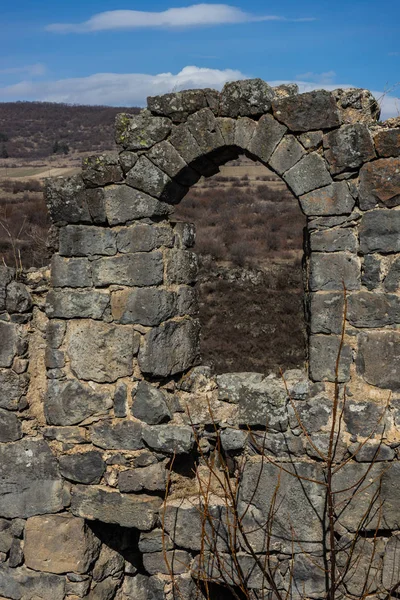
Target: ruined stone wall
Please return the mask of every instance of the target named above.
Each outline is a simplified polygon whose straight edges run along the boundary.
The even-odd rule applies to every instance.
[[[258,569],[257,558],[266,555],[266,523],[276,489],[280,502],[268,547],[281,591],[290,590],[290,598],[325,598],[326,498],[320,483],[325,476],[323,456],[329,446],[335,392],[340,398],[340,426],[333,462],[338,465],[334,486],[339,500],[348,488],[355,497],[337,508],[338,555],[343,564],[347,540],[361,527],[364,543],[352,572],[337,592],[337,597],[361,597],[390,591],[399,579],[398,531],[400,527],[399,469],[400,367],[400,123],[378,124],[379,108],[366,90],[321,91],[298,95],[294,85],[271,88],[259,79],[227,84],[221,94],[212,90],[188,91],[149,99],[148,109],[135,116],[118,115],[115,136],[121,152],[85,159],[81,176],[49,180],[46,199],[58,239],[50,270],[22,275],[1,266],[0,270],[0,597],[16,600],[135,599],[196,598],[198,573],[220,583],[224,580],[216,565],[203,561],[201,488],[210,459],[238,484],[238,500],[250,546],[239,535],[234,549],[226,540],[224,506],[219,485],[211,482],[213,510],[222,524],[217,548],[227,565],[236,556],[252,593],[273,590]],[[173,222],[173,208],[200,177],[218,172],[218,166],[242,153],[262,162],[281,176],[298,199],[307,220],[304,276],[307,302],[308,362],[306,369],[277,375],[248,373],[213,376],[200,359],[193,225]],[[364,517],[375,495],[381,508]]]

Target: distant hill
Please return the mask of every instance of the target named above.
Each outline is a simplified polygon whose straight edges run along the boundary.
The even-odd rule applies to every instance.
[[[9,102],[0,104],[0,158],[8,158],[38,160],[56,154],[67,154],[72,155],[83,152],[95,152],[114,149],[114,123],[115,115],[121,112],[137,113],[141,109],[133,107],[119,107],[72,105],[42,102]]]

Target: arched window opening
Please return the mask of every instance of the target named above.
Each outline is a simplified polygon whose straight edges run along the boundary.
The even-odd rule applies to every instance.
[[[281,179],[265,166],[244,156],[220,166],[220,173],[198,182],[175,209],[174,219],[194,223],[196,227],[196,240],[194,249],[199,256],[199,271],[198,284],[202,341],[202,363],[212,367],[215,373],[242,371],[277,372],[281,369],[304,367],[306,346],[302,268],[304,216],[296,199]]]

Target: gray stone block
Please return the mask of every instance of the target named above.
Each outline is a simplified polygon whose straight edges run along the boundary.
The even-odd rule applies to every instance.
[[[396,391],[400,391],[400,380],[399,376],[400,362],[400,333],[396,331],[372,331],[363,333],[359,335],[359,346],[357,360],[357,364],[358,372],[363,375],[364,379],[369,383],[378,387]]]
[[[0,442],[3,443],[9,442],[13,442],[22,438],[22,434],[21,425],[20,421],[16,415],[4,409],[0,408]]]
[[[203,153],[198,143],[186,123],[173,128],[169,141],[188,165],[191,164],[198,170],[196,161],[200,158],[201,162]]]
[[[226,146],[235,146],[235,138],[236,120],[231,118],[223,117],[217,117],[216,121],[219,128],[224,139]]]
[[[171,550],[173,547],[173,543],[170,537],[165,530],[159,529],[155,529],[150,532],[142,532],[140,536],[139,543],[139,548],[140,552],[145,553],[160,552],[164,550]]]
[[[339,114],[334,96],[329,91],[319,90],[288,97],[273,101],[272,105],[274,116],[288,127],[291,131],[298,132],[307,132],[313,130],[328,129],[339,126],[341,122]]]
[[[188,117],[187,121],[187,125],[191,134],[193,135],[202,153],[203,154],[207,154],[224,147],[225,145],[225,141],[217,124],[216,119],[210,108],[204,108]],[[185,160],[185,156],[182,153],[182,155]]]
[[[173,224],[174,240],[174,244],[176,248],[182,249],[189,248],[193,247],[195,243],[196,233],[195,225],[192,223],[177,222]]]
[[[375,125],[380,116],[380,106],[373,94],[368,90],[360,88],[351,88],[347,89],[337,89],[332,92],[336,100],[340,115],[344,123],[364,123],[368,125]]]
[[[335,182],[325,187],[303,195],[299,198],[300,204],[303,211],[307,216],[320,215],[346,215],[351,213],[355,205],[355,201],[349,190],[347,182]]]
[[[90,451],[86,452],[60,456],[59,461],[59,466],[62,476],[74,482],[86,484],[96,484],[100,482],[106,467],[101,454],[96,451]]]
[[[142,287],[162,284],[164,272],[163,257],[162,253],[158,251],[149,252],[127,254],[120,256],[95,260],[92,264],[94,285],[100,287],[114,284],[119,285],[135,286]]]
[[[393,589],[398,583],[398,574],[400,570],[400,535],[393,535],[388,541],[386,545],[383,558],[383,562],[382,583],[384,588],[389,591]]]
[[[112,548],[104,544],[101,549],[99,557],[93,569],[93,581],[104,581],[107,577],[114,577],[118,580],[122,574],[125,564],[124,557],[118,552]]]
[[[193,449],[195,441],[192,428],[188,426],[168,425],[154,425],[152,426],[147,426],[143,428],[143,439],[148,446],[153,450],[170,454],[188,454]]]
[[[221,116],[231,117],[235,118],[248,116],[254,117],[258,117],[268,112],[271,108],[271,103],[275,96],[274,89],[269,86],[266,82],[260,79],[250,79],[226,83],[221,93],[219,112]]]
[[[125,290],[113,292],[111,298],[112,315],[117,322],[125,324],[136,323],[146,326],[156,326],[168,319],[176,314],[176,293],[158,288],[137,288],[132,290]]]
[[[386,277],[384,278],[383,285],[385,290],[390,292],[394,292],[398,291],[400,283],[400,257],[395,257],[388,270]],[[364,264],[367,259],[374,259],[375,270],[377,273],[374,280],[375,286],[379,285],[380,277],[381,269],[380,271],[381,263],[379,258],[373,255],[367,255],[364,260]]]
[[[174,250],[169,251],[166,255],[166,282],[169,284],[188,284],[196,282],[198,271],[198,258],[196,253],[188,250]]]
[[[59,252],[61,256],[71,257],[74,256],[86,256],[103,255],[110,256],[115,255],[117,250],[116,245],[116,237],[114,231],[100,227],[80,225],[69,225],[60,229],[59,239],[60,243]]]
[[[339,292],[335,293],[318,292],[310,294],[310,323],[311,333],[340,334],[342,330],[344,315],[344,294]]]
[[[113,185],[106,187],[104,191],[105,199],[105,207],[108,223],[111,225],[123,224],[138,219],[149,217],[168,215],[171,211],[171,207],[164,203],[146,194],[127,185]]]
[[[383,205],[390,208],[400,205],[400,157],[395,158],[389,158],[379,159],[363,166],[360,171],[359,198],[359,202],[361,210],[368,210],[373,208],[377,205]]]
[[[32,308],[32,299],[30,294],[27,288],[24,284],[14,281],[12,281],[7,287],[6,310],[10,313],[24,313],[28,311]]]
[[[206,90],[198,90],[194,89],[170,93],[159,96],[151,96],[147,98],[147,105],[149,110],[153,113],[171,118],[173,122],[182,122],[186,120],[189,115],[199,110],[208,106]]]
[[[257,122],[247,117],[242,117],[244,118],[240,118],[236,121],[235,134],[235,145],[239,148],[243,150],[247,150],[256,131],[257,127]]]
[[[199,338],[200,328],[199,324],[196,320],[188,319],[179,322],[169,321],[152,330],[145,335],[143,345],[140,349],[138,359],[140,367],[143,373],[153,374],[155,376],[164,377],[182,372],[196,364],[199,357]]]
[[[365,254],[372,252],[391,253],[400,252],[400,211],[391,211],[383,209],[376,209],[365,213],[362,217],[359,230],[360,244],[360,251]]]
[[[361,283],[370,291],[379,286],[381,275],[381,260],[376,256],[372,254],[364,257],[362,274]],[[389,269],[389,272],[384,281],[384,286],[386,291],[396,291],[399,283],[395,283],[396,279],[394,275],[395,270]],[[399,282],[400,280],[400,267],[399,269]]]
[[[334,252],[343,251],[356,252],[358,247],[358,239],[354,229],[346,228],[337,228],[321,231],[315,231],[310,233],[310,247],[313,252]]]
[[[44,407],[47,423],[51,425],[56,425],[65,426],[77,424],[94,415],[98,416],[106,414],[113,404],[108,394],[95,393],[92,388],[82,384],[74,379],[62,381],[54,380],[48,380],[48,387],[44,402]]]
[[[133,166],[134,166],[140,156],[137,153],[129,151],[123,150],[123,151],[119,153],[119,161],[121,165],[122,169],[125,175]]]
[[[312,131],[310,132],[304,133],[298,136],[298,138],[301,143],[306,149],[313,150],[317,148],[322,145],[323,139],[323,131]]]
[[[105,210],[104,193],[104,188],[95,188],[86,190],[86,201],[93,224],[105,224],[107,221]]]
[[[340,346],[340,337],[331,335],[311,335],[309,345],[309,364],[310,376],[313,381],[329,381],[334,382],[336,377],[335,368]],[[338,382],[345,382],[349,380],[350,376],[350,368],[352,361],[352,352],[350,346],[344,344],[341,351],[339,364],[338,377]]]
[[[306,153],[304,149],[294,136],[290,135],[286,135],[281,141],[275,150],[268,164],[280,175],[281,175],[296,164]]]
[[[400,128],[395,128],[393,129],[384,129],[377,133],[374,137],[374,142],[377,153],[379,157],[396,157],[400,156]]]
[[[121,181],[123,178],[123,173],[118,160],[118,153],[103,153],[101,154],[85,157],[82,162],[82,177],[88,187],[101,187],[111,183],[115,183]]]
[[[131,115],[122,113],[117,115],[115,124],[116,132],[116,142],[121,145],[124,149],[133,151],[146,149],[165,139],[171,131],[172,124],[169,118],[153,116],[148,111],[144,111],[137,115]]]
[[[20,399],[26,393],[29,379],[25,374],[19,375],[10,369],[0,370],[0,408],[4,408],[10,410],[17,410]]]
[[[0,347],[0,367],[11,367],[15,356],[17,355],[19,338],[18,331],[18,327],[16,324],[0,321],[0,338],[2,341]]]
[[[329,133],[324,136],[324,155],[329,164],[331,173],[337,174],[347,170],[353,170],[376,157],[374,146],[371,134],[367,126],[361,123],[344,125],[338,129]]]
[[[43,429],[43,434],[46,439],[55,440],[59,441],[66,444],[71,444],[73,445],[87,443],[88,441],[87,430],[82,427],[66,426],[59,427],[53,426],[55,427],[47,427]]]
[[[360,289],[361,267],[358,257],[354,254],[341,252],[329,253],[321,253],[312,253],[310,260],[310,276],[309,283],[311,291],[343,291],[345,287],[348,291]]]
[[[134,417],[150,425],[157,425],[171,420],[171,414],[167,405],[165,394],[162,390],[156,388],[147,382],[145,381],[140,381],[134,394],[132,393],[133,400],[132,409],[132,413]]]
[[[94,520],[121,525],[122,527],[135,528],[141,531],[149,531],[155,526],[157,519],[157,514],[162,502],[160,498],[144,495],[134,495],[122,494],[117,491],[111,491],[103,487],[77,485],[72,487],[71,511],[74,515],[82,517],[88,520]]]
[[[13,600],[36,600],[38,597],[41,600],[64,600],[65,594],[65,577],[47,573],[41,573],[22,567],[14,569],[6,565],[0,565],[0,593],[2,597]]]
[[[64,258],[57,254],[54,254],[51,261],[51,287],[69,287],[73,288],[88,287],[92,286],[91,268],[89,260],[86,258]]]
[[[247,431],[233,428],[228,428],[223,430],[220,434],[220,438],[223,450],[226,452],[236,452],[242,450],[246,445],[249,434]]]
[[[66,322],[59,320],[51,320],[47,323],[46,332],[46,341],[48,346],[56,349],[60,347],[63,341],[66,329]]]
[[[249,152],[254,155],[255,158],[265,163],[269,161],[275,149],[283,137],[286,131],[286,128],[273,118],[272,114],[266,114],[260,118],[257,124],[257,127],[248,146]]]
[[[147,491],[154,492],[158,491],[165,492],[167,481],[167,472],[164,464],[159,463],[138,469],[122,471],[119,473],[118,482],[118,487],[121,492],[127,492],[129,493]]]
[[[71,223],[91,223],[91,218],[86,199],[85,185],[80,175],[68,177],[47,178],[45,184],[45,199],[52,222],[60,224]]]
[[[101,292],[93,290],[78,290],[65,289],[61,290],[50,290],[46,298],[46,313],[49,318],[69,319],[78,318],[83,318],[102,319],[103,316],[110,303],[110,295],[106,292]]]
[[[154,164],[171,178],[173,178],[183,186],[190,186],[194,184],[199,180],[200,176],[197,172],[188,166],[174,146],[168,141],[163,141],[155,146],[148,152],[147,156]]]
[[[332,183],[332,179],[327,169],[324,159],[318,153],[314,152],[304,157],[294,166],[285,173],[283,178],[296,196],[301,196],[306,193],[328,185]]]
[[[66,352],[69,357],[72,371],[79,379],[90,380],[100,383],[112,382],[121,377],[130,376],[133,370],[133,356],[138,353],[139,341],[139,336],[131,326],[109,324],[97,321],[81,319],[69,322],[67,330],[66,343]]]
[[[145,156],[140,156],[134,167],[127,173],[126,183],[130,186],[162,201],[172,204],[176,204],[186,195],[187,188],[182,186],[172,179]]]
[[[12,522],[8,520],[4,519],[0,519],[0,552],[7,554],[10,550],[14,537],[13,538],[12,526]]]
[[[197,317],[199,310],[199,305],[197,289],[196,287],[184,286],[179,286],[176,292],[177,296],[176,295],[177,310],[179,316],[185,316],[187,315]]]
[[[383,327],[400,323],[400,298],[394,294],[390,294],[362,291],[350,294],[348,298],[348,308],[347,317],[349,322],[356,327]]]
[[[4,518],[27,518],[34,515],[53,513],[62,510],[63,504],[62,482],[58,472],[56,460],[46,442],[24,439],[11,444],[0,445],[0,478],[1,482],[0,491],[1,513]]]
[[[188,553],[179,549],[165,552],[158,552],[147,554],[143,554],[143,564],[144,568],[148,574],[153,575],[163,574],[168,575],[171,571],[175,576],[189,571],[192,560],[192,556]]]
[[[106,421],[101,422],[93,426],[90,431],[91,440],[94,445],[109,450],[141,450],[144,446],[142,439],[142,424],[132,421],[124,420],[113,423]]]
[[[123,253],[136,252],[148,252],[162,246],[171,247],[174,243],[174,230],[169,226],[157,226],[153,224],[138,223],[126,228],[120,229],[117,233],[117,245],[118,251]]]
[[[114,395],[114,413],[115,417],[122,418],[127,416],[127,387],[125,383],[118,383]]]

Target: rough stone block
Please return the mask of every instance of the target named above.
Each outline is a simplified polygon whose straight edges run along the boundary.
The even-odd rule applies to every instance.
[[[86,199],[85,185],[81,176],[66,177],[48,178],[45,183],[45,196],[46,202],[52,222],[60,224],[65,223],[91,223],[91,218]]]
[[[333,94],[327,91],[319,90],[280,99],[272,102],[273,113],[276,118],[287,126],[291,131],[298,132],[307,132],[313,130],[328,129],[339,126],[341,122],[339,114]]]
[[[379,286],[381,275],[381,262],[377,256],[371,254],[364,257],[361,283],[370,291]],[[393,271],[390,269],[388,274],[385,279],[384,286],[387,291],[396,291],[398,285],[393,282],[392,286],[390,282],[393,280]],[[399,278],[400,276],[400,268],[399,270]],[[388,284],[385,284],[387,280]]]
[[[283,137],[287,129],[272,117],[269,113],[260,118],[257,124],[257,127],[248,146],[248,150],[258,159],[265,163],[269,161],[275,149]]]
[[[54,426],[44,428],[43,434],[46,439],[56,440],[66,444],[71,444],[73,445],[87,443],[88,441],[87,430],[82,427],[66,426],[60,427]]]
[[[51,265],[51,287],[69,287],[73,288],[88,287],[92,287],[92,282],[90,262],[87,258],[64,258],[57,254],[52,256]]]
[[[177,290],[177,310],[179,316],[185,316],[187,315],[196,317],[199,312],[199,308],[198,295],[196,287],[184,286],[180,286]]]
[[[358,372],[363,375],[364,379],[370,384],[396,391],[400,391],[400,380],[399,376],[400,362],[400,333],[396,331],[372,331],[360,334],[357,361]]]
[[[388,541],[386,545],[383,560],[382,584],[385,589],[389,591],[393,589],[398,583],[398,577],[397,575],[400,571],[400,535],[393,535]]]
[[[157,463],[143,468],[123,471],[119,473],[118,482],[119,491],[129,493],[147,491],[155,492],[156,491],[165,491],[167,480],[165,464]]]
[[[186,250],[174,250],[176,249],[168,251],[166,258],[166,282],[170,284],[188,284],[196,282],[198,271],[198,258],[196,253]]]
[[[115,124],[116,130],[116,143],[121,145],[125,150],[144,150],[165,139],[171,131],[172,124],[169,118],[153,116],[148,111],[144,111],[137,115],[131,115],[122,113],[117,115]]]
[[[0,445],[0,495],[1,515],[6,518],[26,518],[35,515],[58,512],[63,509],[62,490],[62,482],[58,472],[56,459],[45,441],[21,440],[11,444]]]
[[[332,179],[327,169],[324,159],[315,152],[305,156],[294,166],[285,173],[283,178],[296,196],[301,196],[306,193],[328,185],[332,183]]]
[[[93,569],[93,577],[94,581],[102,581],[108,577],[114,577],[119,578],[123,571],[125,566],[124,557],[112,548],[104,544],[101,549],[99,557]]]
[[[114,231],[100,227],[80,225],[69,225],[60,229],[59,242],[60,240],[59,252],[61,256],[71,257],[74,256],[84,256],[103,255],[110,256],[115,255],[117,250],[116,245],[116,237]]]
[[[119,256],[106,259],[100,259],[93,261],[92,265],[94,286],[122,285],[143,287],[162,284],[164,275],[163,256],[161,252],[157,251],[149,253],[144,252],[140,253],[126,254]]]
[[[148,252],[162,246],[171,247],[174,242],[174,230],[169,226],[160,226],[138,223],[125,228],[120,229],[117,234],[117,245],[118,251],[123,253]]]
[[[208,106],[206,90],[195,90],[188,90],[166,94],[159,96],[151,96],[147,98],[148,109],[153,113],[171,118],[173,122],[182,122],[186,120],[189,115],[199,110]]]
[[[235,138],[236,120],[231,118],[223,117],[217,117],[216,121],[219,128],[224,139],[226,146],[235,146]]]
[[[119,383],[116,388],[114,396],[114,413],[115,417],[122,418],[127,416],[127,386],[123,383]]]
[[[32,299],[30,294],[27,288],[24,284],[14,281],[12,281],[7,287],[6,310],[10,313],[24,313],[28,311],[32,308]]]
[[[191,134],[193,135],[202,153],[203,154],[207,154],[224,147],[225,146],[225,142],[217,123],[216,119],[210,108],[204,108],[188,117],[187,121],[187,125]],[[186,157],[182,155],[184,159]]]
[[[172,204],[176,204],[183,198],[188,189],[174,181],[145,156],[141,156],[138,160],[135,165],[127,174],[126,183],[130,186],[158,199]]]
[[[299,135],[298,138],[302,145],[307,149],[316,149],[322,145],[323,139],[323,131],[312,131]]]
[[[138,385],[135,393],[132,394],[133,398],[132,413],[134,417],[150,425],[157,425],[171,420],[171,414],[167,406],[165,394],[162,390],[156,388],[147,382],[142,380]]]
[[[325,157],[329,164],[331,173],[337,174],[347,170],[352,170],[357,168],[376,157],[372,137],[367,126],[360,123],[352,125],[348,124],[325,135],[323,140]]]
[[[312,333],[337,334],[341,334],[344,315],[344,293],[317,292],[310,295],[310,327]]]
[[[87,526],[84,520],[66,515],[48,515],[32,517],[26,522],[24,552],[26,566],[37,571],[41,571],[59,574],[71,572],[86,573],[98,555],[101,543]]]
[[[0,367],[11,367],[15,356],[17,355],[19,337],[18,332],[18,328],[16,324],[0,321],[0,337],[1,341],[0,350]]]
[[[232,117],[258,117],[268,112],[271,108],[271,103],[275,96],[274,89],[269,86],[266,82],[260,79],[251,79],[226,83],[221,93],[219,112],[221,116]]]
[[[61,290],[50,290],[46,298],[46,313],[49,318],[71,319],[76,318],[84,318],[101,319],[110,302],[110,297],[108,293],[91,290],[76,290],[65,289]]]
[[[21,424],[20,421],[16,415],[5,410],[0,407],[0,442],[4,443],[9,442],[13,442],[20,439],[22,436]]]
[[[119,421],[113,424],[107,421],[100,422],[92,427],[90,433],[91,439],[93,444],[104,449],[111,450],[141,450],[144,446],[142,439],[142,424],[132,421],[125,420]]]
[[[199,332],[200,328],[197,320],[186,319],[179,322],[169,321],[152,330],[145,335],[144,343],[139,352],[138,361],[142,372],[162,377],[179,373],[195,365],[198,360],[199,354]]]
[[[356,436],[366,437],[373,436],[380,436],[387,425],[387,416],[385,406],[378,405],[373,401],[359,401],[357,402],[347,399],[343,414],[344,422],[349,433]],[[356,444],[356,450],[359,448]],[[356,459],[358,458],[358,451]]]
[[[195,243],[196,233],[195,225],[192,223],[177,222],[173,224],[174,238],[174,246],[180,249],[189,248],[193,247]]]
[[[281,175],[296,164],[306,153],[304,149],[294,136],[290,135],[286,135],[281,141],[275,150],[268,164],[280,175]]]
[[[96,451],[89,451],[87,452],[60,456],[59,461],[59,466],[61,474],[66,478],[77,483],[90,484],[96,484],[100,482],[106,467],[101,454]]]
[[[0,369],[0,408],[4,408],[10,410],[17,410],[19,402],[22,396],[26,393],[29,380],[26,375],[19,375],[9,369],[4,370]]]
[[[307,216],[328,215],[345,215],[351,213],[355,205],[355,201],[349,190],[348,183],[344,182],[335,182],[327,186],[308,193],[299,198],[302,210]]]
[[[188,165],[194,163],[197,170],[197,165],[196,161],[201,158],[203,153],[198,143],[186,124],[183,124],[173,128],[169,141]]]
[[[356,255],[342,252],[326,253],[312,253],[310,260],[310,276],[309,283],[311,291],[343,291],[343,285],[348,291],[360,289],[361,266]]]
[[[12,522],[5,519],[0,519],[0,552],[7,554],[10,550],[13,541]]]
[[[368,210],[373,208],[377,205],[383,205],[390,208],[400,205],[400,157],[395,158],[382,158],[367,164],[363,166],[360,172],[359,199],[360,208],[363,210]]]
[[[63,341],[66,329],[66,322],[59,320],[51,320],[47,323],[46,332],[46,341],[48,346],[56,349],[60,347]]]
[[[89,156],[83,159],[82,164],[82,178],[89,187],[101,187],[111,183],[115,183],[121,181],[123,178],[123,173],[118,160],[118,153],[104,153],[102,154]]]
[[[23,567],[16,569],[11,568],[6,565],[0,565],[0,593],[1,597],[13,600],[64,600],[65,596],[65,577],[53,574],[36,572]]]
[[[154,164],[171,178],[176,179],[182,186],[190,186],[194,184],[199,180],[200,176],[197,172],[188,166],[174,146],[169,141],[163,141],[155,146],[148,152],[147,156]]]
[[[257,122],[247,117],[243,117],[238,119],[236,123],[235,132],[235,145],[241,149],[245,150],[249,148],[252,138],[257,128]]]
[[[235,452],[243,450],[246,445],[249,435],[248,431],[237,429],[232,428],[228,428],[221,431],[220,438],[223,450],[226,452]]]
[[[399,128],[395,129],[384,129],[376,134],[374,137],[374,141],[376,150],[379,157],[385,158],[390,157],[396,157],[400,156],[400,129]]]
[[[111,491],[105,488],[93,486],[90,487],[78,485],[72,488],[71,511],[74,515],[82,517],[89,520],[94,520],[121,525],[122,527],[135,528],[141,531],[148,531],[154,528],[156,523],[158,510],[162,503],[163,499],[145,495],[132,495],[122,494],[116,491]]]
[[[94,188],[86,190],[86,200],[90,215],[92,220],[94,224],[105,224],[107,221],[105,210],[104,195],[104,188]]]
[[[356,252],[358,247],[358,239],[354,229],[348,228],[335,228],[322,231],[315,231],[310,234],[310,247],[312,251],[319,252],[334,252],[343,251]]]
[[[348,306],[347,317],[349,322],[356,327],[383,327],[400,323],[400,298],[394,294],[390,294],[362,291],[350,294],[348,298]]]
[[[150,448],[156,451],[164,452],[170,454],[186,454],[190,453],[194,446],[194,437],[192,428],[188,426],[168,425],[154,425],[150,426],[144,427],[143,432],[143,439]]]
[[[383,209],[377,209],[365,213],[362,217],[359,230],[360,245],[360,249],[363,254],[367,254],[371,252],[391,253],[400,252],[400,211],[391,211]]]
[[[54,380],[49,380],[47,392],[44,403],[44,407],[47,421],[50,425],[56,425],[65,426],[77,424],[94,415],[98,416],[106,414],[113,404],[108,394],[94,392],[91,387],[82,384],[74,379],[62,381]]]
[[[137,288],[139,289],[117,291],[112,293],[111,300],[112,313],[114,320],[123,324],[136,323],[146,326],[156,326],[173,316],[176,311],[176,297],[175,293],[159,288]]]
[[[332,92],[336,100],[343,123],[355,124],[356,123],[364,123],[368,125],[376,124],[380,116],[380,108],[378,102],[369,90],[358,88],[350,88],[348,89],[337,89]]]
[[[173,550],[171,551],[167,551],[165,556],[164,552],[158,552],[143,555],[143,564],[146,572],[152,575],[162,574],[167,575],[172,571],[175,576],[189,571],[192,560],[192,556],[188,553],[182,550]]]
[[[121,165],[122,169],[125,175],[133,166],[134,166],[140,156],[137,153],[129,151],[124,150],[119,153],[119,161]]]
[[[113,186],[107,186],[104,191],[105,199],[105,207],[108,223],[111,225],[123,224],[134,220],[148,217],[168,215],[171,211],[171,207],[164,203],[146,194],[127,185],[117,185]]]
[[[310,376],[313,381],[335,381],[335,368],[340,346],[340,337],[331,335],[311,335],[309,345],[309,364]],[[344,343],[341,351],[339,364],[338,379],[339,382],[345,382],[349,380],[350,376],[350,368],[352,361],[352,354],[351,347]]]
[[[160,552],[164,550],[171,550],[173,547],[173,543],[170,537],[164,527],[164,533],[162,529],[155,529],[152,531],[147,533],[145,532],[141,533],[139,541],[139,551],[143,553]],[[163,536],[164,538],[164,545],[163,542]]]

